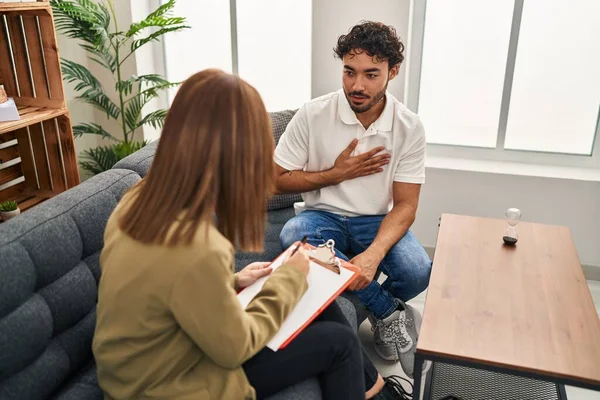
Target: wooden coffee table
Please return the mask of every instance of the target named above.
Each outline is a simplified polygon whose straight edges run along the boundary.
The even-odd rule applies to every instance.
[[[564,397],[564,385],[577,386],[600,391],[600,322],[587,285],[569,229],[565,227],[521,222],[517,227],[520,241],[514,246],[504,245],[502,238],[506,221],[447,214],[443,214],[441,220],[433,266],[416,354],[414,399],[419,399],[421,388],[421,371],[424,360],[447,364],[459,367],[471,367],[513,376],[532,378],[556,384],[559,399]]]

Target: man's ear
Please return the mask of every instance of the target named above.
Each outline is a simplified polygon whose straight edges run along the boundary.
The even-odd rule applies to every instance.
[[[396,65],[390,69],[389,74],[389,80],[393,80],[398,74],[400,65]]]

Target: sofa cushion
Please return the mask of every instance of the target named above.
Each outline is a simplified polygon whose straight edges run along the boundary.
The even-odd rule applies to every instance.
[[[297,110],[283,110],[285,111],[274,112],[270,113],[271,120],[275,144],[277,145],[287,126],[295,114]],[[268,210],[275,210],[292,207],[294,203],[302,201],[300,194],[280,194],[272,197],[268,203]]]
[[[97,261],[103,245],[104,228],[109,216],[125,191],[141,178],[130,170],[112,170],[98,175],[71,189],[0,225],[0,329],[0,399],[46,399],[92,360],[91,346],[94,330],[99,272]]]
[[[54,400],[103,400],[104,395],[98,384],[95,362],[91,361],[63,387],[59,391]]]
[[[134,153],[117,162],[113,167],[113,169],[126,169],[134,171],[142,178],[146,176],[152,163],[159,141],[155,140]]]

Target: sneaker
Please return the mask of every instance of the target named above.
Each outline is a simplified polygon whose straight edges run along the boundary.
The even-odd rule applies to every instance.
[[[422,318],[419,312],[410,306],[399,300],[403,310],[397,310],[388,317],[382,320],[377,320],[371,315],[369,316],[374,334],[374,349],[378,356],[385,360],[395,362],[400,361],[402,368],[406,375],[410,378],[414,378],[414,363],[416,347]],[[423,367],[423,373],[427,372],[432,362],[426,361]]]

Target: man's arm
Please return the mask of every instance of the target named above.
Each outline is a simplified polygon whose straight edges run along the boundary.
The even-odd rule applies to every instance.
[[[355,138],[350,144],[337,158],[333,167],[327,170],[314,172],[308,172],[300,170],[287,170],[276,163],[275,174],[275,178],[276,188],[278,193],[303,193],[338,184],[344,181],[381,172],[383,171],[383,166],[389,163],[390,154],[376,155],[385,149],[383,146],[377,147],[366,153],[356,156],[351,156],[358,142]]]
[[[275,174],[276,190],[277,194],[288,193],[303,193],[338,184],[338,180],[332,169],[318,172],[307,172],[300,170],[287,170],[275,163]]]
[[[350,290],[359,290],[367,286],[372,280],[380,263],[389,251],[406,233],[415,220],[419,200],[421,185],[408,183],[393,182],[393,197],[394,205],[392,209],[383,220],[376,236],[371,245],[362,253],[353,258],[350,262],[361,268],[361,276],[350,286]]]

